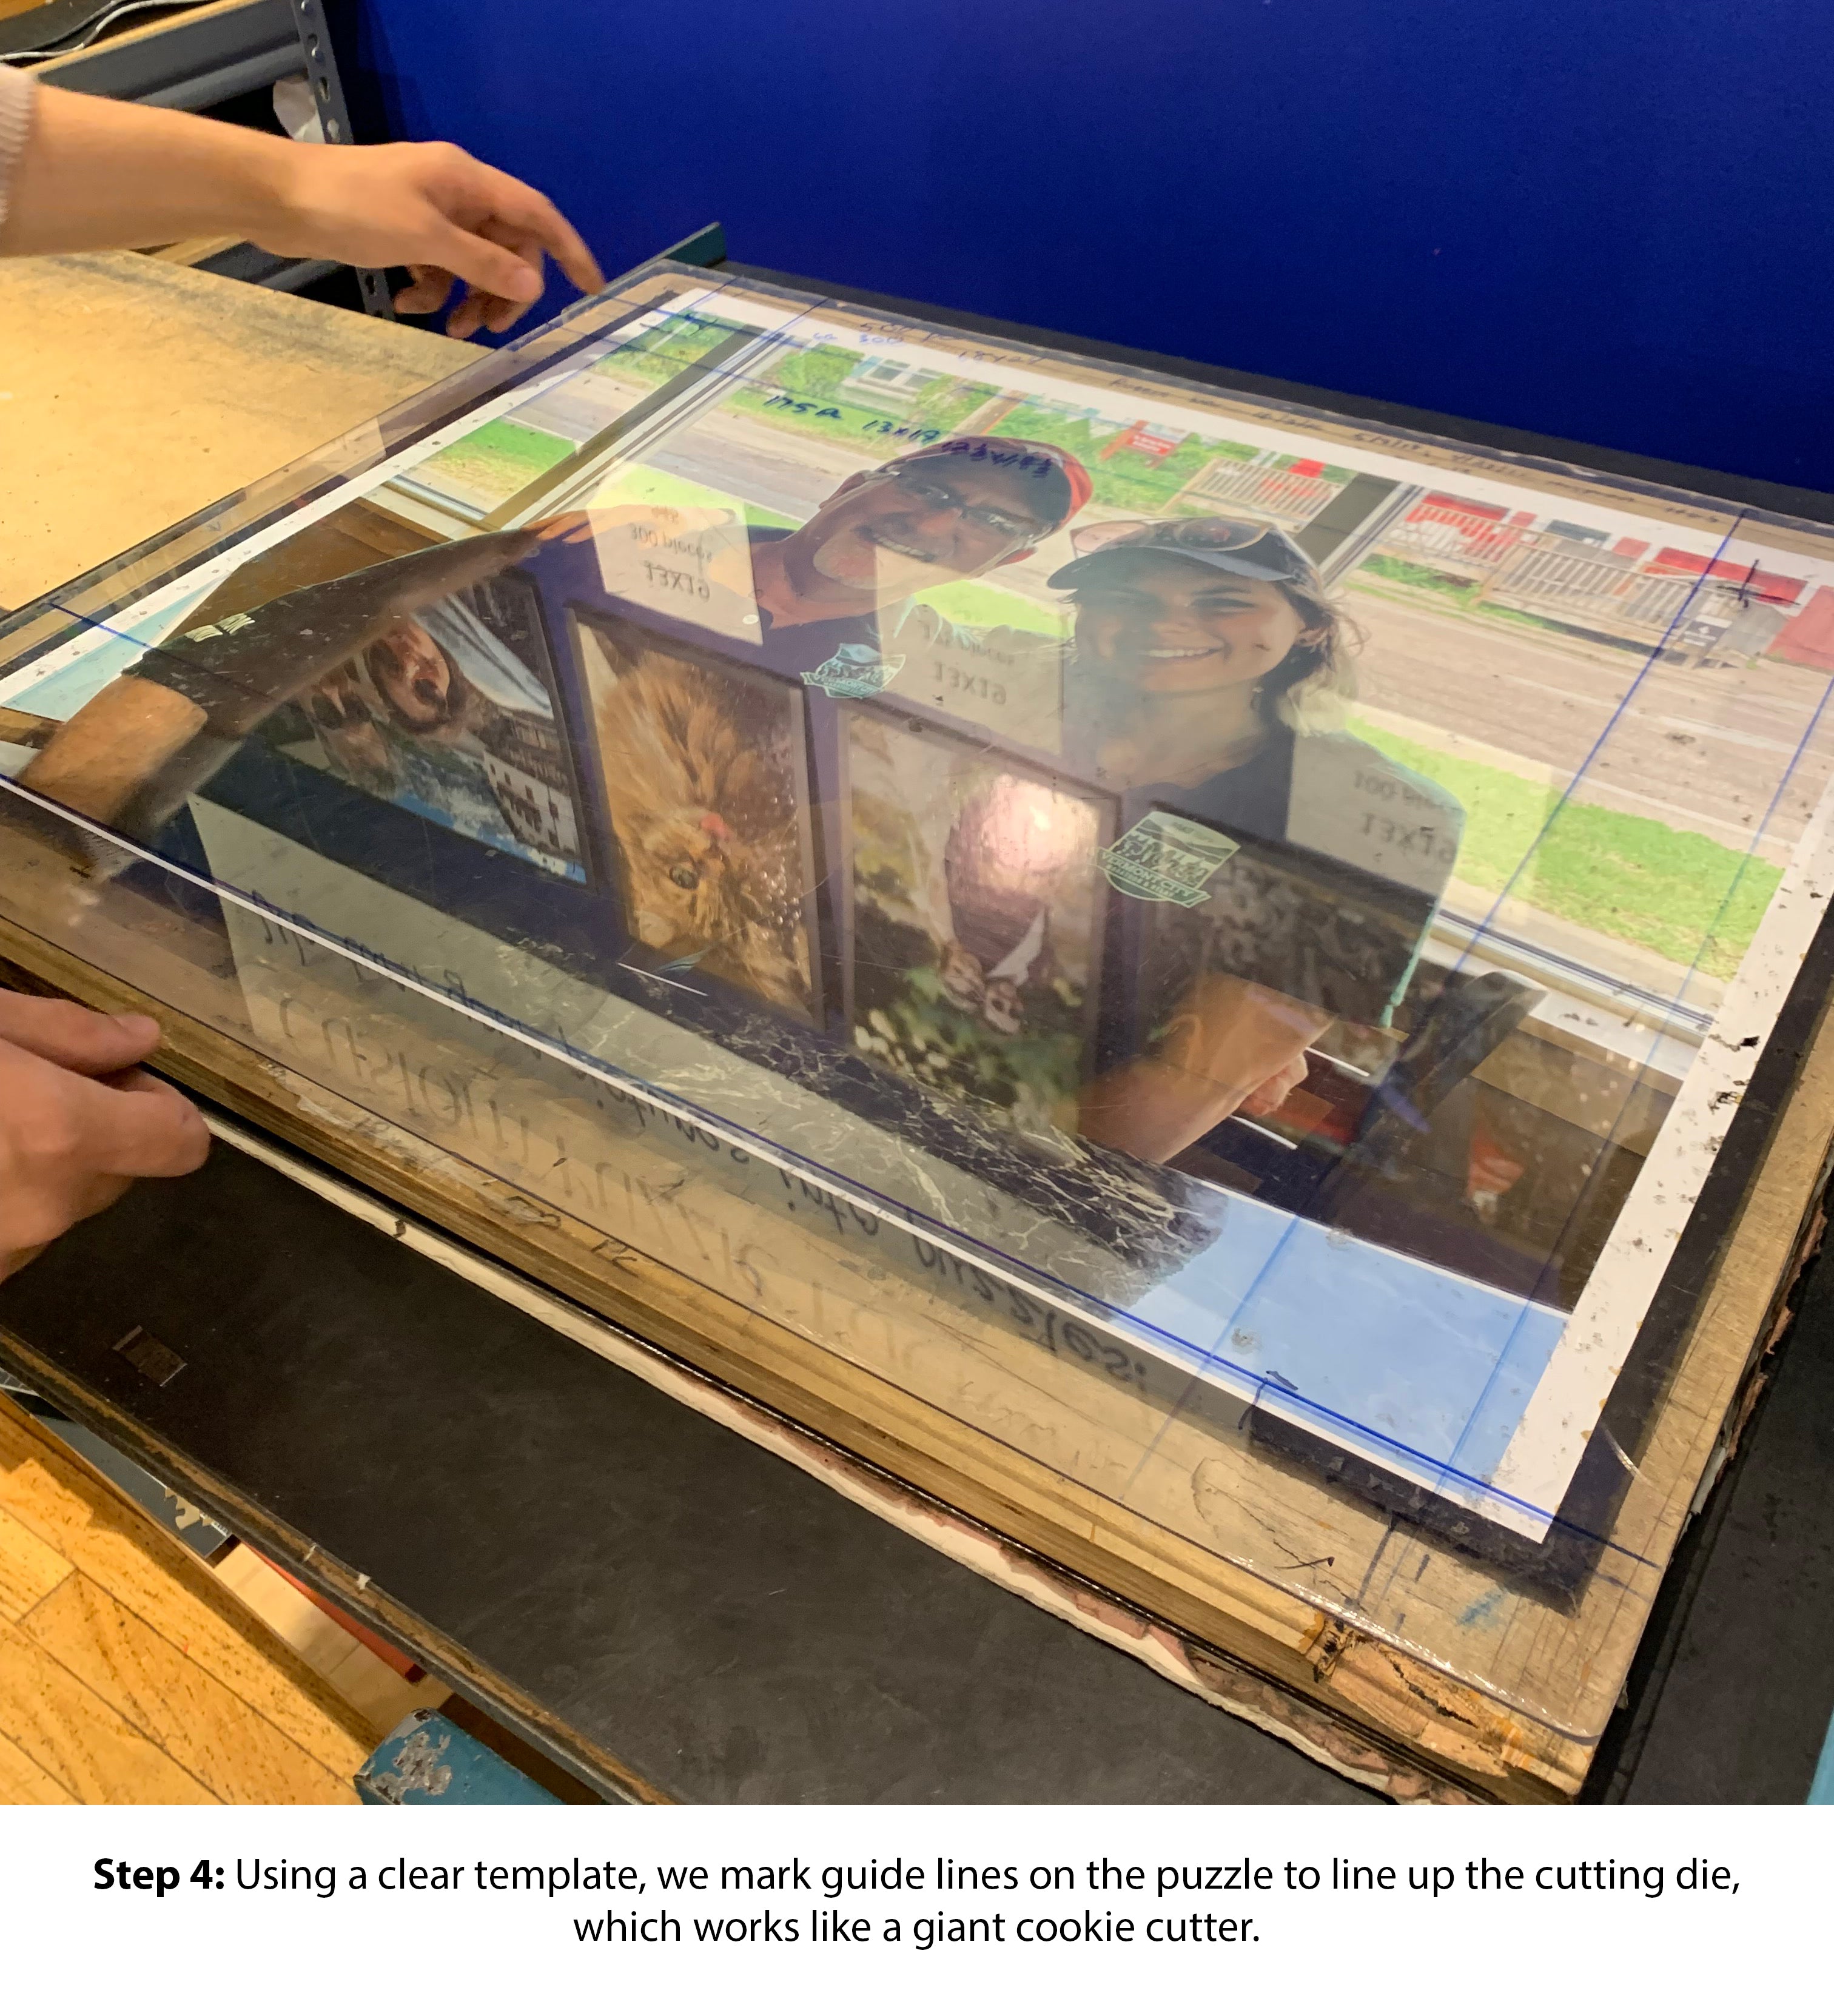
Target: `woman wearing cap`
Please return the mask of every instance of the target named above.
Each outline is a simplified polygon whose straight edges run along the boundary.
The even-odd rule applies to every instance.
[[[1235,937],[1199,907],[1156,931],[1151,898],[1114,902],[1104,1026],[1108,1050],[1080,1104],[1081,1132],[1154,1161],[1170,1161],[1232,1114],[1271,1112],[1304,1078],[1304,1049],[1338,1018],[1383,1026],[1404,989],[1457,851],[1463,812],[1451,796],[1341,729],[1342,703],[1350,690],[1340,617],[1308,557],[1284,534],[1260,524],[1206,517],[1141,525],[1114,536],[1052,575],[1076,603],[1076,639],[1066,675],[1066,755],[1122,795],[1121,833],[1177,837],[1181,818],[1224,833],[1247,851],[1232,873]],[[1152,949],[1180,942],[1194,968],[1179,974]]]

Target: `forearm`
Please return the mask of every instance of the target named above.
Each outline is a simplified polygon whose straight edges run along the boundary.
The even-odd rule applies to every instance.
[[[5,223],[0,225],[0,254],[25,254],[156,245],[192,236],[233,233],[257,243],[284,224],[296,143],[189,114],[39,86],[29,131],[13,178]]]
[[[147,838],[282,704],[295,700],[381,635],[390,624],[487,579],[525,558],[536,541],[519,532],[479,536],[389,560],[358,573],[300,589],[246,613],[200,627],[153,648],[61,725],[22,773],[20,782],[49,799],[108,825],[124,820],[133,837]]]
[[[505,330],[542,293],[544,258],[551,254],[583,291],[602,286],[603,274],[575,231],[541,193],[444,142],[358,146],[298,144],[210,120],[43,88],[30,90],[22,74],[0,65],[0,255],[136,247],[226,233],[250,240],[272,253],[374,268],[406,268],[412,283],[396,298],[402,313],[430,314],[447,301],[455,279],[467,291],[447,323],[449,335]],[[23,149],[18,149],[22,110],[30,114]]]

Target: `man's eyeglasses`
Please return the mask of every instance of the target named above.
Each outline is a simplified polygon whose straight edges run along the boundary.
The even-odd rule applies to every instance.
[[[1047,536],[1050,528],[993,507],[967,503],[957,491],[947,484],[912,470],[893,472],[887,480],[904,495],[932,509],[954,509],[966,524],[1002,540],[1015,543],[1034,542]]]

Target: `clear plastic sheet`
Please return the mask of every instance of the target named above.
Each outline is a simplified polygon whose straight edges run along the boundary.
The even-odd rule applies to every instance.
[[[1820,916],[1834,635],[1834,547],[1818,529],[885,318],[752,283],[654,268],[356,437],[38,606],[0,632],[0,916],[293,1073],[814,1345],[1273,1593],[1391,1642],[1570,1734],[1595,1735],[1616,1695],[1692,1477],[1642,1460],[1660,1424],[1702,1453],[1714,1427],[1675,1385],[1685,1324],[1657,1292]]]

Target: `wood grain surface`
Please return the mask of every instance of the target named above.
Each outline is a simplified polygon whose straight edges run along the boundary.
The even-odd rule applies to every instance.
[[[440,336],[124,252],[0,261],[0,455],[7,474],[0,491],[0,608],[16,607],[360,423],[458,368],[476,354]]]
[[[14,1623],[47,1598],[74,1571],[70,1562],[54,1547],[39,1539],[28,1528],[8,1514],[0,1512],[0,1621]]]
[[[0,1802],[354,1803],[352,1777],[378,1736],[196,1558],[11,1402],[0,1396]]]

